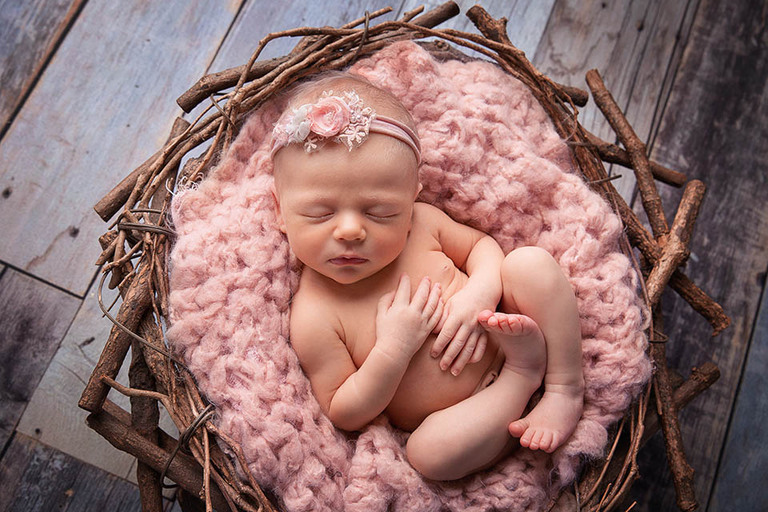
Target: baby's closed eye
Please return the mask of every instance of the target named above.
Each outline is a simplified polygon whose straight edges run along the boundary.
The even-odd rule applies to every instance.
[[[332,217],[334,213],[333,209],[322,207],[316,208],[308,208],[302,211],[301,215],[309,219],[326,219]]]
[[[380,220],[384,220],[396,218],[400,213],[398,209],[390,207],[380,206],[382,207],[376,207],[370,208],[365,212],[367,216],[373,219]]]

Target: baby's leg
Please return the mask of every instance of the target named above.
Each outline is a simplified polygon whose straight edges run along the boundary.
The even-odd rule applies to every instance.
[[[489,386],[452,407],[436,412],[427,417],[408,439],[407,450],[409,462],[425,477],[435,480],[454,480],[493,464],[518,444],[508,433],[508,423],[519,418],[533,393],[541,384],[546,361],[546,351],[543,335],[532,319],[516,314],[518,318],[497,329],[491,328],[489,333],[499,344],[507,358],[496,380]]]
[[[582,413],[584,385],[582,371],[581,332],[576,300],[570,284],[557,263],[547,251],[534,247],[524,247],[511,252],[505,259],[502,266],[503,293],[502,310],[508,313],[519,313],[529,316],[537,323],[544,335],[547,351],[547,366],[544,381],[545,385],[543,398],[527,416],[511,423],[509,429],[512,435],[520,438],[521,445],[533,449],[540,449],[551,453],[566,441],[573,432]],[[485,323],[495,322],[496,316],[483,311],[480,320],[488,319]]]

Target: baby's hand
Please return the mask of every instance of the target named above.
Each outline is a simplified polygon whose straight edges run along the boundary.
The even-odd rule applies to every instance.
[[[452,375],[458,375],[468,363],[475,363],[480,361],[485,353],[487,342],[487,335],[485,330],[478,322],[478,313],[484,309],[488,309],[487,304],[480,300],[465,287],[451,297],[444,308],[443,315],[436,329],[438,335],[431,350],[432,357],[436,358],[443,354],[439,364],[442,370],[447,370],[450,366]],[[494,304],[491,309],[495,308]]]
[[[411,288],[409,277],[403,274],[395,291],[386,294],[379,300],[376,322],[376,343],[380,349],[395,359],[399,359],[405,356],[408,362],[421,346],[426,338],[433,330],[442,316],[443,308],[443,303],[440,297],[441,291],[439,283],[432,284],[426,276],[422,281],[411,299],[410,292]]]

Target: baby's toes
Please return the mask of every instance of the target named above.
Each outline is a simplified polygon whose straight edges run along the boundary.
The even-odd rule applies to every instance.
[[[554,442],[554,435],[552,431],[546,430],[542,434],[541,439],[539,443],[539,449],[549,453],[553,452]]]
[[[491,315],[483,315],[482,311],[478,316],[478,320],[485,329],[505,334],[510,334],[507,332],[508,326],[504,323],[506,314],[491,312]]]
[[[497,328],[498,323],[496,318],[493,312],[488,311],[484,311],[478,314],[478,322],[487,330],[492,330]]]
[[[535,449],[532,445],[534,441],[535,434],[536,434],[535,430],[528,428],[525,432],[520,438],[520,442],[521,446],[528,448]]]
[[[493,319],[495,330],[504,334],[508,334],[508,329],[509,327],[506,321],[506,316],[501,313],[495,313]]]
[[[494,311],[493,311],[489,309],[479,312],[477,317],[479,322],[485,325],[488,321],[490,318],[494,317]]]
[[[515,437],[522,438],[528,429],[529,427],[529,423],[527,419],[522,418],[513,422],[509,425],[508,429],[511,435]]]

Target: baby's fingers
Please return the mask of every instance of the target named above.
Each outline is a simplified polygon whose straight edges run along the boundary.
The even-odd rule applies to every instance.
[[[392,306],[395,295],[394,291],[385,294],[381,297],[378,303],[378,308],[377,310],[379,315],[384,313]]]
[[[442,315],[441,286],[439,283],[434,283],[431,287],[428,297],[425,304],[422,309],[426,313],[432,318],[436,316],[435,313],[440,308],[440,314],[435,319],[435,323],[432,327],[436,325]]]
[[[433,344],[431,351],[432,357],[437,358],[445,349],[453,338],[461,325],[457,323],[450,323],[446,321],[447,312],[448,306],[444,306],[443,312],[436,328],[440,330]]]
[[[458,375],[470,361],[472,361],[474,354],[477,353],[480,343],[480,338],[484,333],[474,331],[476,332],[471,333],[466,343],[454,362],[451,367],[451,370],[454,375]]]
[[[431,296],[433,288],[438,285],[431,286],[431,281],[428,277],[424,277],[421,281],[411,301],[411,305],[419,310],[424,311],[427,304]]]
[[[433,334],[439,334],[444,327],[447,319],[449,315],[449,308],[448,304],[444,303],[444,308],[443,306],[442,314],[433,330]]]
[[[470,329],[465,326],[461,326],[454,336],[444,353],[440,363],[441,369],[445,370],[451,366],[469,341],[472,333]],[[454,370],[452,373],[456,375],[459,373]]]
[[[407,274],[402,274],[398,283],[398,286],[394,293],[394,297],[392,303],[409,304],[411,296],[411,290],[410,279]]]
[[[476,363],[480,361],[484,355],[487,347],[487,343],[488,337],[486,332],[483,332],[478,339],[477,345],[472,356],[469,361],[470,365]]]
[[[438,294],[436,299],[436,303],[429,319],[426,326],[429,332],[433,332],[435,327],[441,319],[443,313],[444,303]],[[427,308],[429,308],[433,299],[430,295],[430,301],[427,305]]]

